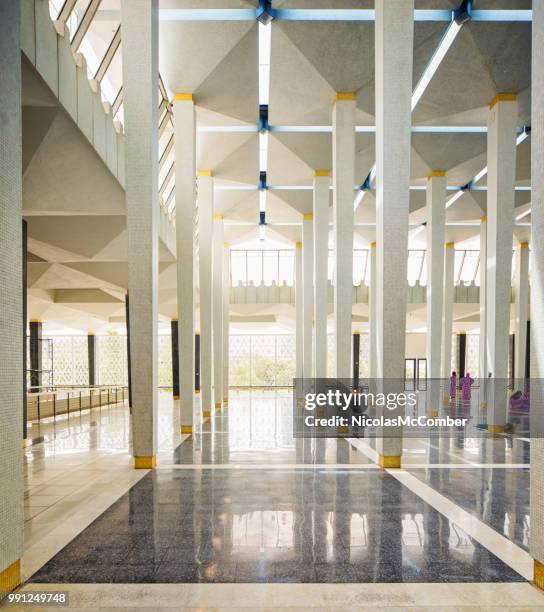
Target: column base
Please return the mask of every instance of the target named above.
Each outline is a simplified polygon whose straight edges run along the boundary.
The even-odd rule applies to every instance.
[[[481,402],[480,405],[480,409],[482,410],[486,410],[487,408],[487,402]]]
[[[439,411],[437,410],[431,410],[427,411],[427,416],[429,418],[435,418],[439,416]]]
[[[29,441],[25,438],[23,438],[22,441],[22,447],[23,449],[26,448],[27,445],[29,445]]]
[[[173,395],[173,399],[175,400],[179,400],[180,399],[180,395]]]
[[[189,425],[182,425],[180,429],[182,435],[183,434],[192,434],[193,428],[193,426]]]
[[[350,427],[341,425],[337,427],[337,433],[340,434],[348,434],[349,432],[349,428]]]
[[[401,468],[401,456],[386,456],[379,453],[379,460],[378,462],[381,468]]]
[[[203,418],[206,419],[210,418],[211,414],[211,412],[209,411],[204,410],[203,413]]]
[[[488,427],[488,432],[493,433],[504,433],[505,431],[505,426],[503,425],[495,425],[489,424]]]
[[[17,587],[22,583],[20,558],[3,570],[0,573],[0,600],[3,599],[6,595]]]
[[[540,589],[544,591],[544,565],[535,559],[534,560],[534,573],[533,584]]]
[[[224,406],[228,406],[228,397],[224,397],[223,400],[223,404]]]
[[[215,410],[220,410],[222,406],[222,403],[220,402],[216,402],[215,405]]]
[[[151,456],[134,456],[134,465],[135,469],[152,469],[156,467],[156,454]]]
[[[442,402],[443,406],[449,406],[451,398],[448,396],[444,397],[443,396]]]

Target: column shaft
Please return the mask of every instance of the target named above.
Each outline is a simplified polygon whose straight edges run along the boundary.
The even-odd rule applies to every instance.
[[[224,243],[223,252],[223,404],[228,405],[229,389],[229,336],[230,314],[230,248],[228,243]]]
[[[92,333],[88,333],[87,340],[88,338],[88,385],[93,386],[97,384],[96,369],[96,336]]]
[[[128,291],[125,295],[125,319],[126,337],[127,371],[128,399],[128,404],[131,413],[132,411],[132,396],[131,373],[131,358],[130,335],[130,301]]]
[[[369,336],[369,378],[373,379],[377,377],[377,351],[376,308],[376,247],[376,242],[372,242],[370,246],[369,255],[370,274],[368,308]]]
[[[448,379],[451,374],[452,352],[453,314],[454,292],[454,280],[455,250],[453,241],[445,244],[444,284],[443,307],[442,343],[441,377]]]
[[[224,239],[224,224],[222,215],[214,215],[213,220],[213,307],[213,369],[214,403],[215,409],[220,409],[222,405],[223,395],[223,310],[224,306],[223,295],[223,261]]]
[[[42,386],[42,350],[43,346],[42,337],[42,330],[43,326],[41,320],[34,319],[29,322],[29,338],[30,336],[29,347],[30,375],[30,386],[33,388],[31,392],[38,392],[42,390],[37,388]]]
[[[334,265],[333,279],[334,287],[334,345],[336,378],[349,379],[351,374],[351,343],[353,287],[353,234],[354,214],[353,210],[354,194],[355,140],[355,93],[339,93],[334,105],[332,118],[333,130],[332,150],[333,172],[333,220],[334,242]]]
[[[173,107],[174,115],[176,223],[177,283],[178,334],[179,358],[180,418],[182,433],[191,433],[193,429],[195,402],[195,328],[195,249],[196,173],[196,119],[193,99],[191,94],[176,94]]]
[[[516,159],[516,141],[517,107],[516,96],[511,94],[500,94],[492,101],[488,114],[487,159],[488,163],[487,196],[487,229],[486,328],[487,364],[494,380],[489,387],[488,404],[488,427],[490,431],[502,429],[506,422],[507,396],[506,381],[508,375],[508,347],[510,327],[511,283],[512,259],[514,194]]]
[[[531,181],[532,185],[531,204],[531,235],[537,238],[531,242],[531,279],[530,290],[531,328],[530,332],[531,356],[530,360],[531,374],[531,403],[538,401],[538,421],[537,430],[541,435],[532,436],[530,458],[530,520],[532,525],[544,525],[544,504],[542,493],[544,486],[544,440],[542,436],[544,416],[541,409],[543,400],[542,383],[544,376],[544,303],[544,240],[540,239],[544,232],[544,3],[536,1],[533,5],[532,40],[532,62],[531,97],[533,101],[531,109]],[[544,590],[544,529],[532,529],[530,535],[530,553],[535,560],[534,584]],[[531,428],[534,432],[536,416],[532,410]]]
[[[174,400],[179,400],[180,398],[179,371],[180,373],[179,360],[179,330],[178,319],[171,319],[171,343],[172,365],[172,391]]]
[[[198,231],[199,273],[199,301],[200,323],[200,350],[201,366],[200,371],[201,405],[202,414],[204,418],[210,417],[213,399],[212,387],[213,383],[213,364],[212,327],[213,323],[212,310],[212,245],[213,223],[212,217],[213,209],[213,178],[210,171],[198,171]]]
[[[482,215],[480,229],[480,258],[479,262],[480,282],[480,294],[479,298],[480,304],[480,324],[479,347],[479,377],[483,379],[487,378],[488,373],[487,358],[486,311],[487,287],[486,281],[487,277],[487,217]]]
[[[22,332],[23,336],[22,347],[22,386],[23,408],[23,444],[26,445],[27,435],[27,388],[28,384],[27,379],[27,343],[28,339],[27,332],[27,313],[28,309],[27,298],[27,269],[28,265],[27,246],[27,221],[23,219],[22,222]]]
[[[21,583],[20,559],[23,553],[23,483],[21,442],[23,430],[23,389],[21,373],[26,366],[22,360],[23,322],[21,280],[23,274],[22,259],[22,148],[20,3],[16,0],[4,0],[0,5],[0,100],[1,116],[0,143],[0,274],[2,285],[0,300],[2,319],[2,338],[0,342],[0,412],[1,416],[0,439],[0,551],[0,599]]]
[[[303,298],[302,275],[302,242],[296,242],[295,265],[295,323],[296,349],[296,378],[303,378]]]
[[[518,379],[525,378],[526,367],[527,325],[529,313],[529,251],[527,243],[522,243],[516,252],[516,263],[514,277],[515,313],[515,348],[514,350],[515,360],[514,378]]]
[[[313,196],[313,230],[314,256],[313,260],[314,288],[314,369],[316,378],[327,378],[327,330],[328,308],[328,281],[327,277],[328,267],[329,204],[329,187],[330,181],[328,171],[319,171],[315,172]]]
[[[398,381],[399,389],[404,376],[405,360],[406,302],[410,162],[411,140],[411,101],[413,46],[413,0],[376,0],[375,9],[376,141],[376,236],[377,272],[376,295],[377,343],[377,377]],[[382,466],[399,467],[402,447],[402,429],[398,428],[391,437],[383,437],[376,440]]]
[[[303,267],[303,374],[304,378],[313,378],[313,320],[314,310],[313,263],[313,258],[314,254],[313,243],[313,214],[304,215],[302,231],[303,237],[302,245]]]
[[[136,468],[154,467],[157,444],[158,280],[158,225],[159,217],[158,182],[158,0],[121,0],[121,25],[123,33],[123,98],[125,129],[126,198],[127,212],[128,258],[128,283],[130,298],[130,322],[133,450]]]

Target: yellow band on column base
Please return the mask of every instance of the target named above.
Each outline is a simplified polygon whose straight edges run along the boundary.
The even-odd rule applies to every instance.
[[[215,404],[215,408],[216,410],[221,408],[222,407],[222,403],[220,402],[216,402]]]
[[[349,433],[349,429],[347,426],[343,426],[341,425],[337,427],[337,433],[340,434],[345,434]]]
[[[224,405],[228,404],[228,397],[224,397],[223,400],[223,404],[226,404]]]
[[[25,438],[23,438],[22,443],[22,448],[26,448],[27,444],[28,444],[28,440]]]
[[[10,592],[22,583],[20,559],[19,559],[0,572],[0,600],[2,599]]]
[[[212,412],[204,410],[206,411],[203,411],[203,416],[206,420],[206,418],[210,418],[211,414],[211,413]]]
[[[181,428],[181,433],[184,434],[191,434],[193,430],[193,427],[190,425],[182,425]]]
[[[544,590],[544,565],[535,559],[534,560],[534,573],[533,584],[540,589]]]
[[[173,399],[175,400],[179,400],[180,398],[180,396],[178,395],[173,395]]]
[[[480,405],[480,409],[485,410],[487,409],[487,402],[481,402]]]
[[[443,397],[442,403],[444,406],[448,406],[451,398],[448,396],[444,396],[446,397]]]
[[[505,425],[497,425],[489,424],[488,427],[488,432],[493,433],[504,433],[505,429]]]
[[[437,410],[430,410],[428,411],[427,412],[427,417],[431,418],[435,418],[438,417],[439,413],[439,411]]]
[[[379,465],[383,468],[401,468],[401,456],[386,456],[379,453]]]
[[[156,467],[156,454],[151,456],[134,456],[134,463],[135,469],[152,469]]]

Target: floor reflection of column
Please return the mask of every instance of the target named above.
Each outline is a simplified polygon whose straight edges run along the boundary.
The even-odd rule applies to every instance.
[[[313,470],[313,522],[314,520],[313,534],[314,542],[313,547],[314,563],[319,564],[326,563],[327,559],[327,522],[328,510],[326,507],[326,487],[327,477],[324,472]],[[317,464],[324,463],[326,439],[316,439],[315,459]]]
[[[333,557],[336,564],[336,571],[339,578],[345,576],[345,569],[341,566],[350,562],[351,534],[351,476],[349,472],[342,472],[340,469],[336,474],[336,486],[334,502],[333,547]],[[342,440],[337,440],[337,464],[343,464],[349,463],[349,445]]]
[[[380,514],[379,524],[380,528],[379,543],[377,555],[377,582],[402,582],[403,570],[402,547],[402,537],[403,533],[402,520],[402,485],[386,473],[380,473],[379,478],[380,497],[381,504],[376,509]]]

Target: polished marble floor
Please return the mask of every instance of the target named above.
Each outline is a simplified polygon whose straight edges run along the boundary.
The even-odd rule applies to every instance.
[[[406,438],[403,443],[403,470],[382,470],[377,467],[373,440],[293,440],[291,395],[282,391],[231,392],[230,405],[199,426],[193,437],[180,436],[177,405],[165,394],[160,395],[158,468],[152,472],[132,470],[130,458],[130,419],[124,405],[33,428],[34,443],[26,452],[28,507],[43,508],[34,516],[27,515],[24,571],[29,580],[25,588],[68,588],[75,598],[70,605],[93,610],[99,593],[112,607],[177,608],[175,594],[184,594],[187,607],[241,608],[252,606],[239,600],[245,594],[264,608],[268,586],[276,607],[364,609],[404,609],[419,605],[427,609],[443,609],[448,605],[492,606],[497,593],[502,593],[501,605],[544,609],[544,596],[527,582],[531,577],[530,558],[526,551],[528,532],[528,444],[497,437]],[[333,585],[342,582],[347,590],[340,594]]]

